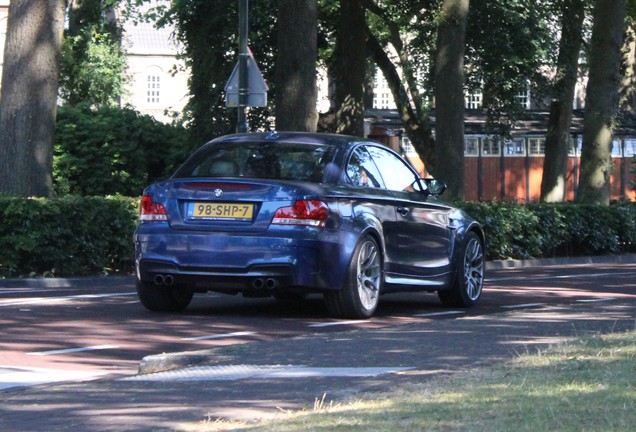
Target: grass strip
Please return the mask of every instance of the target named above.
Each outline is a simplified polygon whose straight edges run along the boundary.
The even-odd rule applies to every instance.
[[[636,424],[636,330],[628,332],[603,335],[588,335],[578,339],[551,346],[535,354],[522,354],[503,365],[482,368],[438,378],[424,384],[404,386],[391,392],[349,402],[335,403],[326,395],[315,402],[313,408],[295,412],[284,412],[272,419],[249,423],[221,420],[208,420],[192,425],[182,425],[182,430],[213,431],[273,431],[277,432],[300,431],[441,431],[569,431],[633,431]]]

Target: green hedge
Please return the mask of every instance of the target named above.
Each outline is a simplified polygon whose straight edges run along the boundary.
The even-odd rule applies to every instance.
[[[59,277],[94,275],[123,272],[130,273],[133,259],[132,244],[138,209],[138,199],[114,197],[110,198],[69,196],[57,199],[29,199],[0,197],[0,277],[34,276]]]
[[[132,272],[133,235],[138,213],[138,199],[118,197],[86,197],[68,196],[54,199],[29,199],[0,197],[0,277],[51,276],[64,277]],[[487,260],[604,255],[636,252],[636,202],[620,202],[607,206],[564,204],[509,204],[500,202],[486,203],[467,202],[458,205],[484,225],[487,242]]]
[[[543,258],[616,254],[636,252],[636,202],[616,202],[609,206],[570,204],[513,204],[497,202],[489,203],[466,202],[458,205],[483,225],[487,237],[487,260]]]

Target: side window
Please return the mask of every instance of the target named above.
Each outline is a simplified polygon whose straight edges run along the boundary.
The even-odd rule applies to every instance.
[[[414,187],[417,187],[418,176],[413,171],[405,162],[398,157],[388,151],[378,147],[373,147],[369,146],[368,150],[379,170],[381,175],[385,182],[387,189],[395,191],[405,191],[409,192],[414,191]]]
[[[385,187],[378,169],[373,162],[371,157],[367,151],[362,147],[358,147],[352,154],[347,165],[346,171],[349,179],[354,185],[358,186],[378,188],[383,188]]]

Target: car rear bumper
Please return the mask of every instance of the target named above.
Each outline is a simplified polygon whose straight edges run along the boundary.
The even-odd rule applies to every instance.
[[[348,261],[342,254],[339,243],[323,239],[297,239],[284,237],[227,236],[203,234],[156,234],[148,235],[137,233],[135,237],[135,261],[137,278],[142,282],[163,285],[185,286],[200,291],[211,291],[252,293],[254,291],[290,288],[322,291],[339,289],[342,285]]]

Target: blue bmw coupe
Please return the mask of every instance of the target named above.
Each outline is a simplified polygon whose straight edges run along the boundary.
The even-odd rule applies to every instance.
[[[382,144],[355,137],[315,133],[270,132],[231,135],[218,138],[202,146],[169,179],[146,187],[141,201],[139,223],[135,233],[135,265],[138,297],[144,306],[152,311],[177,311],[187,307],[195,293],[211,291],[248,296],[273,296],[280,299],[301,298],[310,293],[322,293],[329,313],[336,317],[367,318],[375,313],[381,295],[401,291],[436,291],[442,304],[469,308],[480,299],[484,277],[484,234],[479,224],[460,210],[439,200],[446,186],[440,181],[422,178],[403,158]]]

